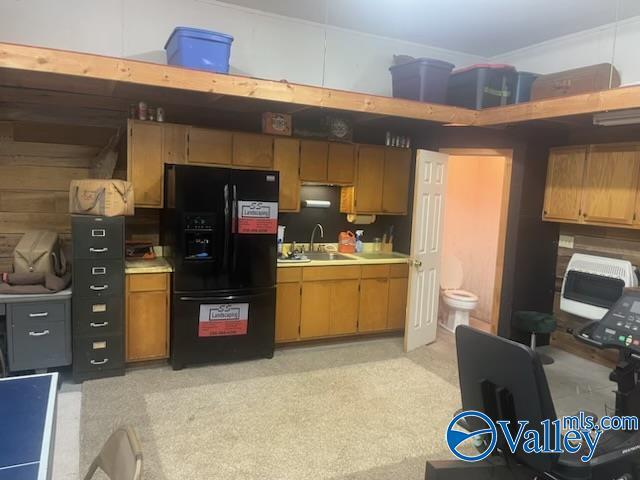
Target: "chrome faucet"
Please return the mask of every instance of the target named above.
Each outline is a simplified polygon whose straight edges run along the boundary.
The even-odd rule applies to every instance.
[[[324,235],[324,233],[323,226],[319,223],[314,226],[311,236],[309,247],[309,251],[313,253],[314,245],[314,241],[316,230],[316,229],[320,228],[320,238],[323,239]]]

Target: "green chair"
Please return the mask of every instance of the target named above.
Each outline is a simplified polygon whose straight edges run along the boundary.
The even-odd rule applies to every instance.
[[[550,334],[555,331],[557,324],[555,317],[551,314],[533,311],[516,311],[513,316],[512,323],[513,328],[531,335],[531,342],[530,346],[532,350],[536,350],[536,336],[539,334]],[[539,357],[544,365],[548,365],[555,362],[550,356],[538,352]]]

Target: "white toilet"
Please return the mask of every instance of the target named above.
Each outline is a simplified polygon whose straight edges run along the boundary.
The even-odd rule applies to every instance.
[[[442,258],[440,277],[441,298],[448,310],[442,318],[441,325],[446,329],[453,332],[458,325],[469,325],[469,312],[476,308],[478,301],[478,297],[473,293],[460,289],[463,281],[463,270],[462,265],[459,259],[452,255],[447,255]]]

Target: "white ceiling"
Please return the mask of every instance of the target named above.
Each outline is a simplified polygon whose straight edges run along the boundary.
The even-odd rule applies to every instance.
[[[612,0],[224,0],[225,2],[281,15],[322,23],[326,23],[340,27],[488,57],[511,51],[554,38],[614,22],[616,15],[616,1]],[[619,19],[640,15],[640,0],[620,0]]]

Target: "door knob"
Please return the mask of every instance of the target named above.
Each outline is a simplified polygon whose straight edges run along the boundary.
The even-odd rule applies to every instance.
[[[413,266],[419,268],[422,266],[422,261],[415,259],[410,259],[409,263]]]

